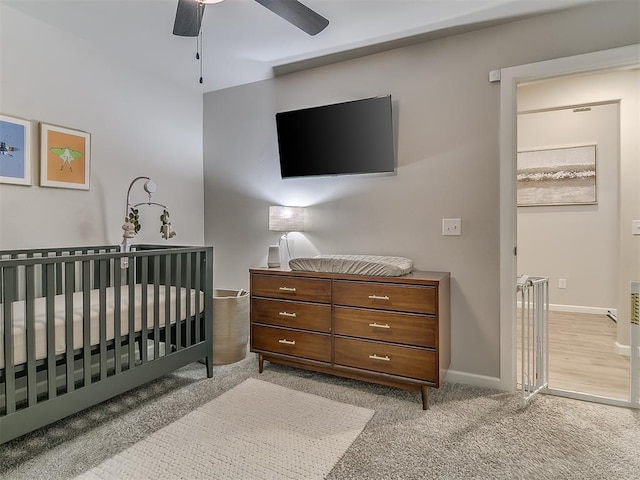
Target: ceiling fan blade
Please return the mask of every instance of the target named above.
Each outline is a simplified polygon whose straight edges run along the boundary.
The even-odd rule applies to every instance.
[[[173,34],[178,36],[195,37],[199,35],[205,4],[200,2],[197,0],[178,0],[176,15],[174,25]]]
[[[323,17],[303,4],[296,0],[254,0],[274,13],[305,32],[310,35],[315,35],[323,30],[329,24],[329,20]]]

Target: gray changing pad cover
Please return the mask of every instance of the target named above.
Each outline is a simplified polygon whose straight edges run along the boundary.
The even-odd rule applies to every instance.
[[[318,255],[313,257],[302,257],[291,259],[289,262],[290,269],[296,271],[304,271],[333,273],[352,274],[374,276],[401,276],[410,273],[413,268],[413,261],[407,258],[390,256],[362,255]]]

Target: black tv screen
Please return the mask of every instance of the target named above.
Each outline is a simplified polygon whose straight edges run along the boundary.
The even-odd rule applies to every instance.
[[[392,118],[391,95],[377,97],[278,113],[276,115],[276,121],[281,171],[282,178],[309,176],[376,173],[395,172],[395,162]]]

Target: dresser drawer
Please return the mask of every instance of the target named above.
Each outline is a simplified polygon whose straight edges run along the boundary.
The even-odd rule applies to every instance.
[[[267,299],[263,298],[253,298],[251,301],[251,321],[254,323],[259,323],[289,327],[328,333],[331,333],[331,306],[327,304],[312,304],[292,301]]]
[[[436,288],[428,286],[416,286],[370,282],[345,281],[335,280],[333,288],[333,303],[337,305],[350,306],[428,314],[435,314],[437,310]]]
[[[414,314],[391,312],[345,307],[335,307],[334,311],[335,329],[335,334],[396,343],[436,348],[437,320],[433,317]]]
[[[349,339],[336,337],[334,340],[335,344],[335,364],[358,368],[432,382],[437,382],[436,353],[432,351],[413,347],[393,345],[370,341]]]
[[[321,361],[331,362],[331,336],[326,334],[322,334],[292,330],[275,327],[270,327],[259,325],[252,325],[251,330],[251,341],[252,351],[266,351]]]
[[[304,278],[300,278],[277,275],[253,275],[251,278],[251,295],[256,296],[316,302],[317,303],[331,303],[331,280],[327,279]]]

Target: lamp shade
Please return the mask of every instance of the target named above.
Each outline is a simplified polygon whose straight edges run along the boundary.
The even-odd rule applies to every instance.
[[[292,232],[297,232],[304,231],[304,207],[269,206],[269,231]]]

